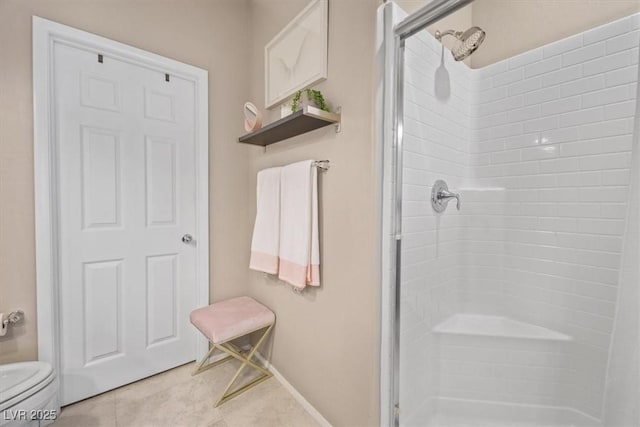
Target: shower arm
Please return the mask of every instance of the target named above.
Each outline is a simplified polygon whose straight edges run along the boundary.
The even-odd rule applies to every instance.
[[[443,32],[441,32],[437,30],[434,35],[437,40],[440,41],[445,36],[453,36],[459,39],[460,37],[463,33],[462,31],[451,30],[447,30]]]

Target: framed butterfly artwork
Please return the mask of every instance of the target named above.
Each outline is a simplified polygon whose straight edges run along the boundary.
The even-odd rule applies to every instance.
[[[276,106],[286,100],[297,91],[310,87],[326,79],[328,68],[327,64],[328,56],[328,0],[314,0],[301,12],[279,33],[265,46],[265,105],[269,108]]]

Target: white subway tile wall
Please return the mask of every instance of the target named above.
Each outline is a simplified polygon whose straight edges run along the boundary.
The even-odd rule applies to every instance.
[[[433,397],[451,397],[570,407],[596,418],[601,418],[605,370],[613,325],[626,207],[633,123],[636,105],[640,35],[640,15],[635,15],[568,38],[476,71],[452,60],[448,51],[444,52],[451,93],[448,99],[436,98],[436,69],[441,64],[441,44],[423,32],[407,41],[404,108],[401,360],[401,401],[409,419],[412,413],[420,413]],[[523,344],[521,339],[471,338],[452,346],[431,335],[432,327],[455,313],[503,315],[573,336],[571,346],[548,343]],[[444,214],[436,215],[430,205],[431,185],[441,178],[462,195],[462,209],[458,213],[452,203]],[[519,350],[531,358],[560,359],[564,365],[547,365],[514,357]]]

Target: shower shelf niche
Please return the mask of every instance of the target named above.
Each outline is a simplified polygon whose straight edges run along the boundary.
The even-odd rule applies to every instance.
[[[467,314],[456,314],[440,323],[433,328],[433,332],[438,334],[467,335],[508,338],[527,339],[553,341],[572,341],[572,337],[554,330],[504,317],[498,316]]]
[[[266,146],[330,125],[335,125],[338,132],[341,120],[341,114],[328,112],[312,106],[305,106],[304,108],[288,116],[269,124],[254,132],[239,137],[238,142],[243,143],[261,146]]]

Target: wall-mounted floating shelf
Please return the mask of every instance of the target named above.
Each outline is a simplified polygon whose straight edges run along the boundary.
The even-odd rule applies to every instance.
[[[340,127],[341,114],[328,112],[312,106],[305,106],[304,108],[288,116],[269,124],[254,132],[241,136],[238,140],[239,142],[261,146],[266,146],[299,135],[309,132],[316,129],[330,125],[336,125],[338,132]]]

